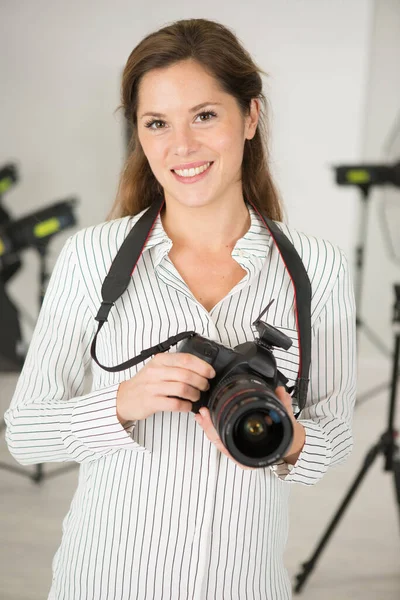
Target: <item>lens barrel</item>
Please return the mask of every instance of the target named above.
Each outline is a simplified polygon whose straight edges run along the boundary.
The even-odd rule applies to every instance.
[[[246,466],[255,467],[265,467],[273,464],[282,458],[290,447],[293,439],[293,428],[291,420],[285,408],[276,395],[273,388],[263,380],[251,374],[238,374],[221,381],[212,393],[208,404],[211,416],[222,442],[227,448],[235,460]]]

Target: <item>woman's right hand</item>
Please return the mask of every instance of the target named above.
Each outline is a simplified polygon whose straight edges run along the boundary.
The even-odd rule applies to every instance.
[[[154,356],[135,376],[119,385],[117,396],[117,416],[122,425],[130,421],[142,420],[157,412],[165,411],[191,412],[192,402],[198,401],[200,397],[200,391],[206,391],[209,387],[209,379],[213,378],[216,373],[212,366],[203,360],[189,353],[160,353]]]

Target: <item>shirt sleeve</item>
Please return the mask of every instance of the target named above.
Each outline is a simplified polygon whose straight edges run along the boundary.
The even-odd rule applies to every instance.
[[[295,465],[289,465],[283,460],[272,466],[271,470],[281,479],[288,482],[313,485],[321,479],[329,467],[343,463],[353,448],[352,420],[356,394],[356,315],[353,287],[346,258],[341,251],[341,266],[335,283],[324,307],[313,328],[312,351],[310,373],[310,381],[306,405],[300,414],[298,420],[304,426],[306,435],[305,444]]]
[[[148,451],[131,438],[132,423],[122,426],[116,415],[116,401],[119,383],[83,395],[85,375],[91,362],[90,347],[94,329],[94,318],[88,307],[76,260],[72,236],[68,239],[59,256],[51,276],[29,349],[9,408],[5,414],[6,429],[6,439],[10,452],[17,461],[24,465],[55,461],[75,461],[83,463],[101,458],[122,448],[134,451]]]

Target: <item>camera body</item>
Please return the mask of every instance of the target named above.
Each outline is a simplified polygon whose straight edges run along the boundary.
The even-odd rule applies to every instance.
[[[293,428],[291,420],[285,408],[275,393],[276,386],[284,385],[288,381],[278,370],[272,350],[273,346],[289,349],[293,342],[287,336],[275,328],[259,319],[254,323],[259,333],[259,338],[252,342],[246,342],[231,348],[197,334],[183,341],[177,350],[195,355],[212,365],[216,372],[216,376],[210,380],[210,389],[201,393],[199,401],[193,403],[192,412],[197,413],[203,405],[209,409],[211,418],[222,442],[234,458],[243,465],[254,467],[264,467],[275,463],[285,455],[293,440]]]

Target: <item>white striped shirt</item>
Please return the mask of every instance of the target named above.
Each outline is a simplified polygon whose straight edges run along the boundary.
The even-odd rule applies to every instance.
[[[352,445],[351,422],[356,389],[355,304],[347,261],[341,250],[332,244],[279,225],[301,255],[312,284],[312,356],[308,399],[299,419],[307,431],[305,445],[294,468],[283,462],[272,467],[244,470],[217,450],[194,420],[194,413],[161,412],[124,429],[116,417],[116,398],[119,382],[135,375],[145,362],[127,371],[109,374],[91,361],[90,345],[98,325],[94,318],[101,303],[101,285],[122,242],[140,215],[135,215],[83,229],[68,239],[54,268],[22,372],[6,418],[8,448],[21,464],[71,460],[81,462],[78,486],[64,524],[61,544],[53,561],[53,579],[49,599],[62,600],[286,600],[291,598],[291,585],[282,559],[288,532],[288,502],[290,483],[315,484],[331,465],[339,464],[349,455]],[[237,242],[231,256],[247,271],[243,279],[209,312],[195,299],[167,255],[172,245],[158,217],[133,274],[128,289],[116,303],[98,337],[97,356],[102,364],[117,365],[175,334],[189,329],[231,347],[255,338],[252,323],[271,299],[276,299],[265,320],[293,338],[291,350],[274,349],[279,369],[294,383],[299,361],[293,286],[269,232],[250,206],[251,225],[247,233]],[[92,375],[91,392],[84,394],[84,380],[89,370]]]

